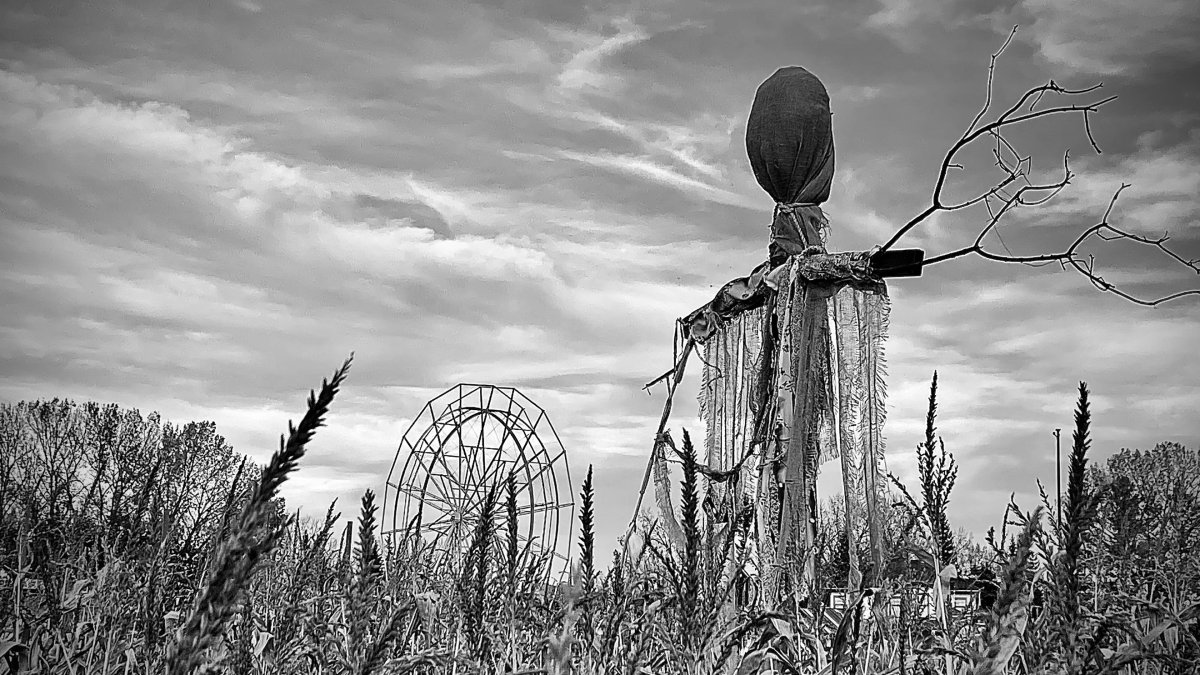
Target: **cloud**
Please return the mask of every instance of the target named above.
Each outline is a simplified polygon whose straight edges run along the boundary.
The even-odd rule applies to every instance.
[[[1045,59],[1078,72],[1106,75],[1133,75],[1157,64],[1180,66],[1189,63],[1194,66],[1200,56],[1200,7],[1188,0],[1157,0],[1132,4],[1115,0],[1099,0],[1086,3],[1066,3],[1049,0],[1022,0],[1019,8],[1033,19],[1028,35]]]
[[[91,391],[103,393],[105,364],[138,363],[138,369],[169,367],[203,393],[231,384],[237,369],[258,368],[263,323],[280,327],[270,339],[283,339],[288,325],[310,331],[328,343],[339,331],[338,321],[322,328],[321,321],[338,316],[361,341],[364,330],[380,334],[366,345],[381,344],[415,312],[429,335],[439,335],[439,318],[459,323],[465,329],[416,361],[404,357],[396,366],[412,368],[411,377],[425,377],[439,360],[451,362],[444,377],[515,379],[532,375],[528,367],[487,370],[502,354],[538,356],[550,375],[579,366],[579,355],[547,345],[565,332],[590,341],[614,331],[610,293],[634,293],[620,311],[635,314],[653,301],[652,316],[670,317],[678,295],[662,294],[649,278],[600,272],[595,290],[566,288],[541,246],[502,231],[484,235],[469,230],[498,228],[524,207],[502,192],[460,192],[414,178],[286,162],[256,151],[250,141],[206,127],[177,107],[156,103],[132,106],[104,101],[77,87],[48,85],[28,76],[5,75],[5,137],[32,178],[70,185],[71,200],[48,186],[40,192],[27,186],[17,215],[46,229],[19,232],[17,222],[4,223],[15,234],[6,284],[11,297],[30,297],[41,288],[40,308],[8,328],[7,353],[45,356],[17,382],[59,383],[69,374],[45,370],[57,358],[95,374]],[[589,258],[609,270],[637,261],[648,272],[657,263],[631,242],[621,256],[574,246],[571,266],[589,270]],[[38,349],[39,312],[69,309],[64,317],[84,311],[93,319],[58,321],[56,351]],[[477,364],[466,345],[491,340]],[[612,218],[599,218],[586,228],[621,228]],[[600,359],[604,370],[620,366],[620,352]],[[158,259],[126,248],[150,244]],[[281,356],[299,354],[298,345],[280,344]],[[171,199],[147,199],[146,187]],[[100,343],[84,351],[84,335]],[[89,218],[86,205],[104,205]]]
[[[619,120],[596,111],[584,110],[576,113],[576,118],[585,123],[593,124],[632,140],[649,153],[663,155],[686,168],[711,180],[722,180],[724,173],[723,168],[717,157],[724,154],[730,144],[730,136],[737,123],[731,118],[720,119],[710,116],[702,116],[690,120],[688,124],[665,124],[652,121]]]
[[[931,44],[929,38],[931,26],[958,31],[966,29],[982,29],[993,31],[1012,25],[1006,17],[1010,9],[1006,3],[983,2],[976,0],[879,0],[879,8],[865,19],[866,26],[882,34],[908,52],[928,48]]]
[[[1200,148],[1181,145],[1167,149],[1144,149],[1112,161],[1089,157],[1080,162],[1075,168],[1077,175],[1070,187],[1037,211],[1040,218],[1061,218],[1066,215],[1091,212],[1098,219],[1116,191],[1123,183],[1131,186],[1120,195],[1113,223],[1140,234],[1149,235],[1170,231],[1183,238],[1200,239],[1200,206],[1194,198],[1200,191]]]
[[[878,10],[867,17],[867,24],[872,27],[885,30],[905,28],[916,23],[946,17],[952,10],[954,3],[949,1],[935,2],[923,2],[919,0],[880,0]]]
[[[649,33],[627,17],[619,17],[611,24],[616,33],[609,35],[600,35],[577,32],[560,32],[559,36],[575,46],[576,50],[562,68],[557,80],[559,86],[568,90],[588,90],[613,96],[621,91],[623,82],[617,75],[604,72],[603,67],[605,60],[625,48],[646,39]]]
[[[997,36],[996,47],[1012,26],[1019,25],[1018,41],[1028,41],[1046,61],[1074,73],[1130,77],[1164,69],[1186,72],[1195,68],[1200,47],[1200,10],[1190,0],[1157,0],[1135,4],[1112,0],[1081,3],[1059,2],[1052,0],[1022,0],[999,3],[947,0],[933,2],[914,0],[880,0],[878,9],[866,19],[866,26],[881,33],[907,51],[930,49],[937,43],[936,33],[948,31],[945,42],[982,31]],[[1019,58],[1010,54],[1008,60]]]
[[[1158,319],[1122,303],[1110,302],[1102,313],[1089,306],[1091,290],[1062,273],[1047,279],[1043,273],[994,289],[979,280],[984,292],[967,307],[950,300],[935,301],[910,298],[901,310],[906,319],[925,318],[916,331],[904,331],[923,347],[918,351],[897,339],[890,345],[891,383],[888,429],[888,466],[910,486],[917,483],[913,449],[923,436],[922,416],[931,370],[939,371],[939,432],[962,468],[950,510],[954,523],[975,523],[976,533],[999,519],[1008,492],[1015,492],[1022,506],[1036,501],[1035,477],[1052,485],[1054,466],[1052,430],[1070,430],[1076,383],[1084,379],[1091,384],[1094,415],[1092,460],[1098,464],[1117,447],[1146,447],[1189,426],[1178,410],[1177,393],[1164,390],[1163,383],[1199,375],[1170,355],[1186,338],[1173,319]],[[1027,307],[1052,305],[1045,315],[1028,313]],[[1118,335],[1100,328],[1117,324],[1124,326]],[[1131,366],[1139,370],[1136,380],[1128,376]]]
[[[837,101],[840,103],[858,104],[874,100],[880,97],[884,93],[885,87],[880,85],[847,85],[836,87],[830,94],[831,101]]]
[[[581,153],[570,151],[563,151],[559,154],[564,158],[623,173],[631,174],[640,178],[652,180],[687,193],[697,198],[735,206],[752,207],[756,204],[748,198],[708,184],[690,177],[643,157],[618,156],[605,153]]]
[[[233,4],[241,9],[254,14],[261,13],[264,9],[262,5],[256,2],[252,2],[251,0],[233,0]]]
[[[29,251],[21,260],[5,255],[10,270],[21,270],[20,284],[32,289],[45,269],[67,269],[65,260],[111,260],[113,251],[147,247],[161,256],[158,262],[183,269],[157,269],[149,258],[125,267],[75,268],[71,276],[93,275],[84,285],[113,312],[198,326],[214,315],[227,322],[240,311],[254,311],[257,319],[283,315],[315,297],[361,292],[364,277],[393,286],[397,294],[368,296],[385,307],[394,299],[402,302],[391,311],[416,303],[425,310],[466,321],[463,309],[436,300],[448,287],[506,282],[535,288],[554,284],[554,271],[543,253],[506,240],[466,234],[450,239],[436,235],[437,224],[428,211],[411,210],[434,228],[417,226],[413,218],[342,220],[361,217],[364,207],[410,203],[384,195],[360,193],[361,184],[346,185],[297,164],[286,164],[248,149],[246,141],[228,138],[193,122],[182,110],[162,105],[121,106],[100,101],[75,88],[52,86],[5,74],[6,141],[16,149],[25,171],[5,177],[27,188],[21,214],[47,230],[22,231],[14,221],[4,225]],[[239,286],[259,289],[259,299],[271,298],[277,309],[268,313],[250,296],[227,295]],[[338,267],[355,270],[353,276],[302,277],[307,272],[330,273]],[[503,307],[484,303],[469,311],[476,319]],[[243,310],[219,311],[225,301]],[[82,248],[67,259],[59,253]],[[40,169],[47,166],[61,167],[53,173]],[[419,204],[420,193],[407,196]],[[249,329],[249,320],[234,328]]]
[[[449,61],[445,62],[421,63],[410,66],[406,71],[411,77],[438,84],[462,80],[475,80],[483,78],[495,78],[507,75],[516,75],[551,67],[550,56],[541,45],[527,38],[490,41],[486,46],[486,53],[475,60],[464,62]]]

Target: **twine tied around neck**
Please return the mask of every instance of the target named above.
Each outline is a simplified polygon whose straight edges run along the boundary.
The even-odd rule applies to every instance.
[[[795,203],[775,203],[775,209],[776,213],[790,215],[795,213],[798,208],[805,207],[815,207],[820,205],[815,202],[797,202]]]
[[[828,221],[817,202],[798,202],[796,203],[776,203],[771,228],[771,243],[769,249],[769,258],[774,266],[781,264],[787,257],[801,254],[812,246],[823,248]]]

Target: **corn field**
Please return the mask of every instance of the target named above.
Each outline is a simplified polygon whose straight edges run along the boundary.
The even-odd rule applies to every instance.
[[[893,478],[894,501],[885,522],[889,556],[878,587],[844,589],[850,543],[840,533],[836,502],[821,507],[815,588],[792,588],[781,606],[763,607],[740,520],[718,531],[705,518],[695,449],[684,435],[679,519],[685,537],[682,548],[657,535],[652,520],[612,555],[597,549],[592,520],[606,500],[588,475],[579,487],[578,536],[569,571],[517,544],[512,481],[491,486],[465,552],[454,567],[432,565],[430,545],[416,535],[391,541],[378,537],[376,495],[363,493],[351,539],[341,538],[339,504],[316,522],[290,513],[278,494],[326,417],[349,372],[349,360],[311,396],[299,424],[290,425],[270,463],[260,468],[233,451],[207,422],[177,426],[132,410],[55,400],[5,404],[0,414],[0,672],[19,673],[464,673],[691,673],[853,673],[872,674],[1195,673],[1200,654],[1200,454],[1167,442],[1147,452],[1121,450],[1102,466],[1089,462],[1091,413],[1086,385],[1080,384],[1061,512],[1045,492],[1039,505],[997,504],[997,526],[978,544],[953,530],[952,493],[958,465],[935,432],[936,386],[931,391],[926,439],[917,449],[920,484],[910,488]]]

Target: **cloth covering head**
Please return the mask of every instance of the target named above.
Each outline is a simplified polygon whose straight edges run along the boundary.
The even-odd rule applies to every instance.
[[[778,70],[760,85],[757,90],[747,124],[746,145],[750,162],[757,181],[777,203],[772,226],[771,258],[774,263],[789,255],[797,255],[810,246],[822,246],[821,233],[827,222],[818,204],[828,200],[834,171],[834,149],[829,98],[826,88],[817,77],[802,67],[790,66]]]

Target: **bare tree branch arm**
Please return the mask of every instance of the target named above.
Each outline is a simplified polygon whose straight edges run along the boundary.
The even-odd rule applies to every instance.
[[[1153,247],[1193,273],[1200,275],[1200,260],[1185,258],[1167,246],[1168,236],[1153,237],[1137,234],[1113,225],[1110,221],[1112,211],[1120,195],[1129,185],[1124,183],[1113,194],[1101,220],[1080,233],[1067,248],[1059,252],[1028,255],[1002,254],[987,250],[982,243],[983,238],[1004,213],[1003,209],[992,218],[973,244],[929,258],[923,264],[927,266],[974,254],[990,261],[1031,265],[1039,265],[1057,262],[1078,272],[1097,288],[1143,306],[1155,306],[1184,297],[1200,296],[1200,289],[1188,289],[1153,298],[1147,298],[1136,296],[1108,281],[1096,271],[1094,259],[1090,257],[1084,258],[1079,249],[1090,240],[1097,239],[1107,242],[1127,241],[1137,244]]]

